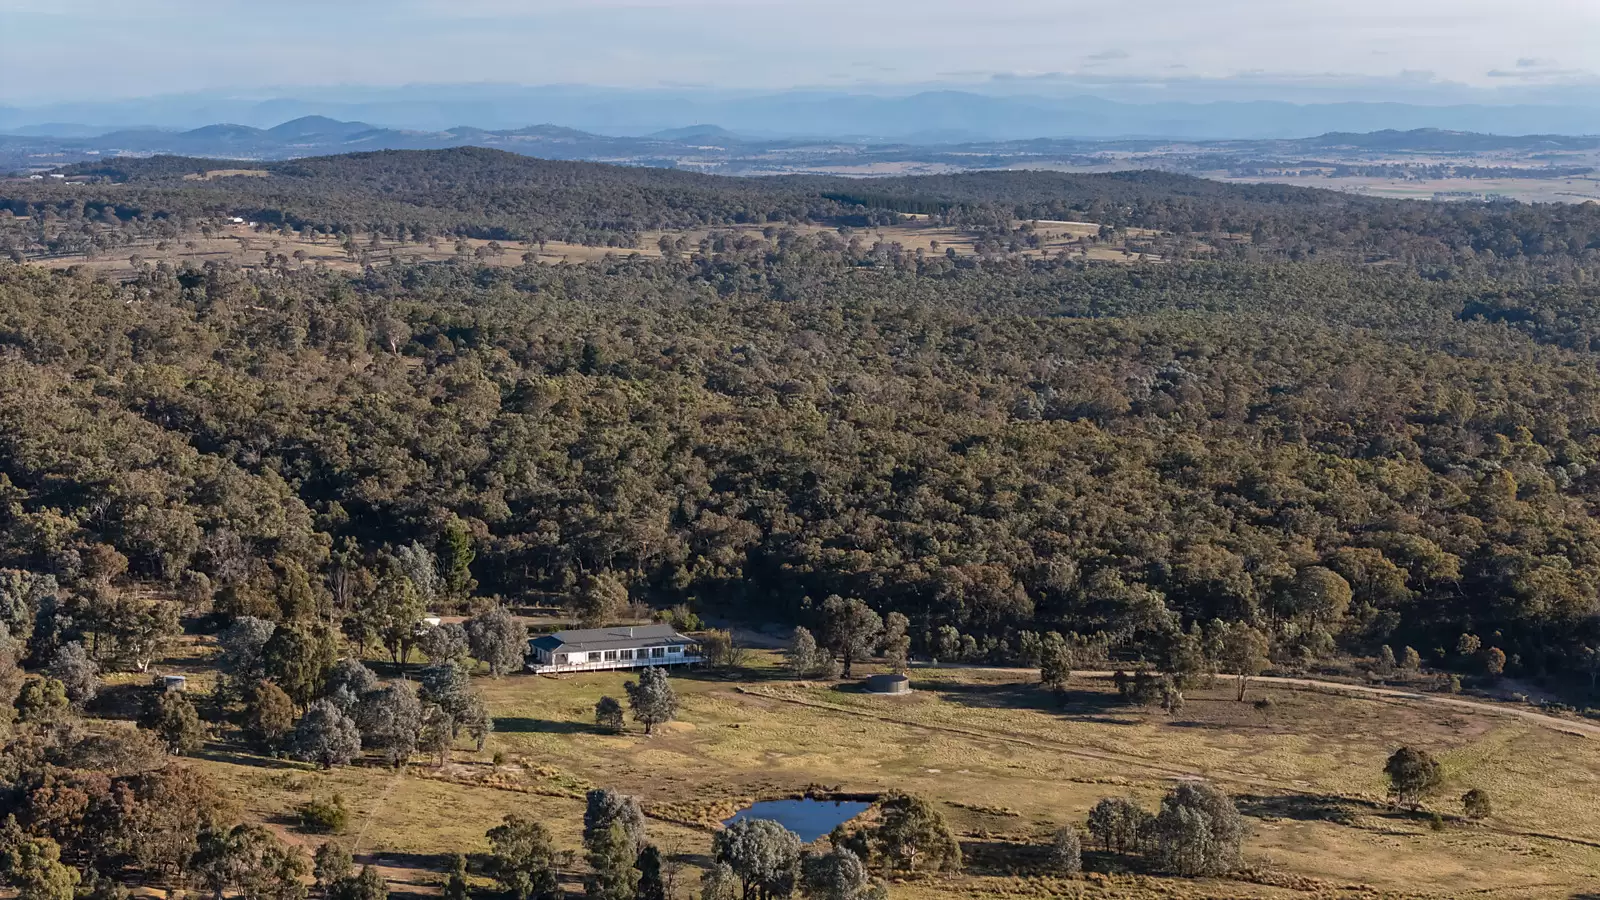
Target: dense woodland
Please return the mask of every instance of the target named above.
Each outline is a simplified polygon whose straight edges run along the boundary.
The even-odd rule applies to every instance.
[[[94,698],[98,672],[146,670],[181,629],[218,634],[220,683],[207,714],[232,719],[254,742],[328,767],[380,749],[391,764],[493,726],[458,662],[516,671],[525,633],[503,606],[564,605],[597,624],[644,604],[675,616],[802,627],[790,658],[798,673],[824,672],[877,652],[1036,665],[1058,686],[1074,666],[1305,672],[1349,656],[1585,687],[1600,670],[1600,315],[1600,209],[1400,204],[1283,188],[1236,188],[1154,174],[1093,178],[1017,173],[874,182],[791,179],[751,182],[456,151],[275,163],[268,179],[181,180],[214,161],[116,162],[92,186],[5,183],[6,233],[22,256],[45,234],[181,232],[232,215],[344,233],[563,235],[626,245],[648,228],[764,223],[764,232],[717,233],[656,260],[620,254],[586,265],[402,264],[350,276],[321,269],[145,266],[127,282],[0,262],[0,689],[22,720],[0,760],[0,797],[22,820],[0,823],[1,867],[30,900],[69,898],[79,869],[84,893],[115,900],[115,880],[183,873],[215,891],[299,900],[308,864],[258,826],[235,825],[208,782],[165,764],[204,736],[196,708],[179,693],[146,696],[141,730],[108,736],[78,727],[67,710]],[[1013,219],[1041,215],[1161,229],[1168,262],[1119,265],[1017,254],[1001,241],[976,257],[915,254],[851,237],[848,226],[912,213],[1025,236]],[[517,896],[541,896],[556,864],[548,835],[508,818],[486,871]],[[1160,814],[1180,824],[1211,808],[1227,859],[1168,859],[1166,870],[1196,875],[1237,865],[1239,831],[1230,801],[1187,787]],[[633,898],[646,850],[585,822],[595,896]],[[872,896],[862,860],[895,859],[892,841],[843,834],[817,885],[849,869],[853,896]],[[429,662],[417,691],[379,681],[354,659],[381,647],[402,667],[417,643]],[[328,897],[376,897],[370,876],[318,854],[316,880]],[[717,842],[715,877],[767,896],[787,894],[738,868],[744,833]],[[1106,852],[1157,817],[1112,806],[1090,818]],[[629,701],[645,728],[672,715],[671,689],[643,677]],[[959,866],[954,838],[913,799],[884,806],[918,822]],[[473,612],[466,626],[416,630],[427,610]],[[1077,867],[1077,832],[1065,829],[1055,854]],[[800,221],[842,226],[845,232],[800,233]],[[596,711],[620,728],[621,705]],[[461,867],[446,895],[466,895]]]
[[[474,147],[439,151],[390,151],[260,164],[267,177],[238,176],[194,181],[201,173],[234,169],[237,163],[169,157],[86,163],[63,171],[92,183],[0,181],[0,209],[25,218],[23,227],[0,228],[0,251],[60,246],[60,235],[174,235],[210,218],[227,215],[311,233],[374,233],[403,238],[458,236],[507,240],[552,240],[624,248],[637,246],[643,232],[733,225],[813,222],[860,227],[916,213],[978,230],[1010,229],[1016,220],[1085,220],[1113,228],[1148,228],[1170,233],[1167,257],[1224,256],[1248,261],[1325,259],[1429,267],[1435,275],[1485,272],[1502,277],[1570,278],[1573,268],[1600,259],[1600,205],[1420,204],[1275,185],[1231,185],[1153,171],[1087,175],[1046,172],[995,172],[875,179],[805,177],[736,179],[672,170],[542,160]]]
[[[479,593],[518,602],[565,598],[602,573],[642,600],[754,620],[805,621],[822,597],[841,593],[909,616],[917,641],[953,625],[989,659],[1008,659],[1023,631],[1074,633],[1119,656],[1159,653],[1163,639],[1195,623],[1245,620],[1273,634],[1283,664],[1410,644],[1450,666],[1463,632],[1504,650],[1516,674],[1592,669],[1600,536],[1591,519],[1597,435],[1593,207],[1402,205],[1278,187],[1238,188],[1161,175],[1090,178],[1024,173],[853,183],[859,213],[968,199],[1083,215],[1133,201],[1129,222],[1172,226],[1180,209],[1234,232],[1303,214],[1311,262],[1200,254],[1184,263],[1119,268],[1060,259],[926,257],[783,229],[718,238],[667,259],[491,270],[459,263],[369,270],[365,276],[151,267],[127,285],[12,266],[1,273],[3,566],[54,576],[70,597],[97,583],[182,592],[204,608],[288,618],[360,600],[328,585],[342,567],[377,568],[387,549],[470,533]],[[274,164],[290,177],[319,172],[298,196],[278,178],[169,183],[195,161],[119,162],[121,183],[81,188],[177,202],[311,201],[316,184],[348,185],[323,202],[328,217],[384,214],[372,194],[415,193],[450,228],[473,230],[473,215],[518,217],[518,197],[565,222],[702,223],[837,215],[829,181],[747,182],[453,150],[445,154],[388,153]],[[1357,263],[1340,254],[1406,233],[1435,246],[1431,261]],[[1309,609],[1306,570],[1338,577],[1336,615]],[[1486,233],[1522,234],[1499,254],[1474,248]],[[443,177],[439,158],[480,162]]]

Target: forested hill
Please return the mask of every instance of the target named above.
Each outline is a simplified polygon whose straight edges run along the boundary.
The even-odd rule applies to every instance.
[[[0,610],[13,634],[31,632],[40,660],[58,643],[156,621],[148,606],[181,603],[196,616],[334,620],[365,641],[409,582],[439,605],[620,596],[753,620],[817,624],[817,601],[838,593],[911,618],[920,650],[1000,661],[1024,660],[1042,632],[1074,634],[1083,659],[1173,661],[1222,622],[1258,630],[1278,667],[1304,670],[1340,653],[1414,647],[1440,665],[1479,670],[1493,647],[1513,674],[1578,673],[1600,665],[1600,243],[1600,210],[1581,207],[1399,203],[1277,187],[1232,187],[1155,173],[1096,176],[1002,173],[887,180],[735,179],[458,151],[356,155],[269,165],[266,174],[188,180],[216,163],[164,158],[99,166],[104,183],[8,182],[3,234],[178,232],[226,213],[259,217],[267,240],[290,237],[277,220],[358,234],[562,234],[625,245],[652,227],[702,226],[652,258],[618,253],[583,264],[478,265],[470,253],[343,274],[280,255],[256,270],[134,261],[126,282],[0,263],[0,571]],[[1160,229],[1160,263],[1021,250],[1030,215]],[[952,228],[1017,238],[975,242],[973,253],[928,253],[861,239],[848,225],[921,210]],[[430,587],[432,549],[451,559],[452,593]]]
[[[1258,629],[1281,670],[1313,668],[1334,654],[1414,646],[1434,664],[1481,672],[1476,640],[1516,675],[1587,671],[1599,646],[1600,375],[1590,345],[1598,299],[1591,283],[1524,289],[1493,281],[1429,280],[1398,270],[1334,264],[1210,262],[1123,267],[1059,260],[920,258],[782,230],[671,259],[493,269],[460,262],[375,269],[356,279],[310,269],[258,273],[154,266],[126,285],[0,263],[0,568],[53,577],[48,628],[31,628],[40,601],[14,597],[7,614],[46,644],[92,633],[116,635],[155,591],[195,613],[343,622],[354,640],[382,621],[392,586],[434,547],[455,562],[456,593],[428,585],[437,608],[490,596],[574,603],[597,590],[749,620],[817,624],[817,603],[835,592],[910,616],[918,651],[1014,663],[1042,631],[1076,635],[1081,659],[1175,661],[1191,630],[1227,622]]]
[[[477,147],[435,151],[388,151],[260,164],[259,175],[196,180],[198,174],[235,168],[239,163],[166,157],[87,164],[66,170],[75,176],[101,180],[88,186],[26,181],[0,182],[0,207],[18,215],[83,216],[127,222],[173,218],[191,222],[222,214],[319,231],[521,239],[558,239],[599,246],[636,247],[644,232],[746,223],[864,225],[892,221],[901,214],[930,214],[967,227],[1009,228],[1014,220],[1074,220],[1170,232],[1180,243],[1167,254],[1222,253],[1239,258],[1297,259],[1334,256],[1367,262],[1392,261],[1450,269],[1518,259],[1539,265],[1600,250],[1600,205],[1435,205],[1273,185],[1236,185],[1156,172],[1091,175],[1041,172],[996,172],[884,179],[851,179],[802,176],[740,179],[671,170],[542,160]]]

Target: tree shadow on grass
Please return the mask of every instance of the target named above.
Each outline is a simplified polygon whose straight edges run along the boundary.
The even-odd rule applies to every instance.
[[[1103,692],[1071,689],[1052,691],[1031,683],[978,684],[940,681],[913,682],[913,690],[935,693],[950,701],[975,708],[996,709],[1023,709],[1068,715],[1092,721],[1121,725],[1138,724],[1124,715],[1132,709],[1115,696]]]
[[[138,719],[148,699],[154,696],[155,692],[148,683],[129,683],[103,686],[93,699],[86,704],[86,711],[98,718],[133,721]]]
[[[578,722],[549,720],[515,716],[511,717],[495,717],[494,722],[494,730],[498,733],[527,734],[533,733],[570,735],[579,734],[608,734],[612,733],[590,724]]]
[[[244,751],[230,745],[218,744],[210,744],[194,754],[196,758],[216,762],[253,767],[308,772],[313,771],[304,764],[290,760],[270,757]]]
[[[1241,814],[1258,818],[1279,818],[1300,821],[1327,821],[1350,826],[1358,814],[1388,812],[1387,808],[1354,799],[1328,795],[1266,795],[1244,794],[1233,797]]]
[[[1109,874],[1151,874],[1156,871],[1153,861],[1142,855],[1135,853],[1120,854],[1091,848],[1089,838],[1085,838],[1081,855],[1082,867],[1085,872],[1093,872]]]
[[[1356,821],[1359,815],[1423,824],[1433,821],[1433,814],[1423,808],[1413,809],[1399,807],[1383,802],[1344,796],[1315,794],[1254,795],[1235,795],[1236,805],[1242,814],[1259,818],[1279,818],[1303,821],[1326,821],[1350,827],[1363,827]],[[1460,821],[1459,817],[1446,814],[1443,818],[1447,821]]]
[[[300,816],[296,812],[273,813],[263,816],[264,822],[303,834],[331,839],[334,835],[322,834],[306,830]]]
[[[449,872],[455,853],[422,853],[395,851],[384,851],[358,855],[355,860],[361,864],[372,864],[389,868],[437,872]]]
[[[964,872],[975,875],[1004,876],[1023,871],[1041,871],[1048,865],[1048,848],[1040,845],[1027,844],[991,838],[977,839],[965,838],[960,840]]]
[[[1166,723],[1170,726],[1187,729],[1226,732],[1237,731],[1244,723],[1205,722],[1186,719],[1174,719]]]
[[[708,852],[700,852],[685,850],[667,854],[667,859],[678,864],[705,869],[711,868],[716,862],[714,855]]]
[[[390,660],[380,659],[363,660],[364,664],[381,679],[386,680],[403,678],[409,680],[414,680],[425,664],[419,662],[414,653],[409,662],[403,665],[397,664]]]
[[[998,876],[1011,876],[1019,873],[1050,874],[1054,871],[1049,844],[991,838],[963,837],[960,841],[965,871],[971,874]],[[1082,863],[1084,871],[1126,874],[1130,873],[1153,874],[1156,870],[1152,860],[1140,854],[1132,853],[1122,855],[1096,850],[1089,845],[1082,849]]]
[[[764,683],[793,680],[793,676],[782,669],[770,668],[755,669],[742,667],[726,669],[703,667],[676,668],[669,670],[669,677],[691,681],[711,683],[745,684]]]

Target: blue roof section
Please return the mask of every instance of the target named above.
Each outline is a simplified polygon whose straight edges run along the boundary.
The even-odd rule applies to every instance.
[[[567,630],[532,638],[529,645],[545,651],[590,651],[672,645],[689,645],[695,643],[694,639],[680,633],[670,625],[659,624],[646,626],[621,626],[608,628]]]

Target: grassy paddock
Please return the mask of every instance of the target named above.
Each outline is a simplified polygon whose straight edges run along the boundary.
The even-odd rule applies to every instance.
[[[33,260],[34,264],[55,269],[77,267],[118,278],[130,278],[137,273],[129,258],[136,255],[145,263],[167,262],[172,265],[228,262],[248,268],[261,268],[269,257],[290,256],[295,267],[321,265],[339,271],[359,273],[364,267],[330,236],[312,241],[259,232],[244,225],[227,227],[208,237],[195,233],[165,241],[165,249],[158,249],[159,240],[147,240],[103,252],[91,259],[79,254]],[[738,225],[682,232],[647,232],[640,235],[639,248],[605,248],[549,240],[543,247],[531,242],[499,241],[503,253],[478,260],[484,264],[503,267],[521,265],[524,254],[534,253],[542,263],[581,263],[599,260],[607,256],[660,258],[660,237],[684,238],[692,249],[710,233],[761,233],[764,226]],[[975,254],[974,235],[954,228],[936,227],[913,219],[901,225],[857,229],[853,235],[869,246],[878,241],[937,256],[952,248],[961,257]],[[383,240],[374,243],[369,235],[356,235],[356,242],[373,265],[383,266],[395,262],[437,262],[453,258],[457,239],[440,237],[434,244]],[[1096,233],[1099,227],[1086,222],[1037,222],[1046,253],[1078,252],[1077,238]],[[1115,244],[1097,244],[1086,251],[1089,259],[1130,263],[1140,257]],[[260,176],[267,174],[250,170],[221,170],[193,178]],[[835,233],[835,229],[804,223],[794,229],[805,234]],[[1125,233],[1132,238],[1146,238],[1159,234],[1145,229],[1130,229]],[[492,242],[469,238],[463,242],[474,251]],[[1029,251],[1024,255],[1038,257],[1041,251]]]
[[[458,752],[443,770],[419,764],[402,776],[378,767],[352,767],[325,773],[218,748],[203,761],[249,813],[292,834],[293,807],[316,794],[342,793],[356,814],[348,840],[386,865],[392,879],[412,890],[427,890],[452,852],[485,850],[484,831],[516,809],[545,819],[564,846],[578,848],[584,789],[608,786],[639,795],[654,818],[653,834],[690,865],[703,863],[714,821],[750,799],[785,795],[815,787],[860,792],[907,790],[941,800],[966,847],[970,871],[958,878],[896,884],[894,896],[1375,896],[1458,896],[1468,888],[1502,896],[1568,896],[1600,886],[1600,818],[1575,812],[1600,808],[1600,741],[1496,717],[1293,690],[1270,690],[1276,705],[1268,716],[1233,700],[1231,683],[1193,690],[1179,715],[1120,706],[1105,681],[1081,679],[1059,700],[1007,674],[942,670],[914,675],[915,693],[901,697],[870,696],[848,685],[798,683],[783,677],[773,656],[757,653],[750,668],[735,674],[679,673],[672,678],[682,700],[681,717],[647,740],[633,725],[626,735],[603,734],[593,727],[593,705],[603,694],[623,699],[624,674],[479,679],[498,725],[484,753]],[[1233,792],[1254,827],[1245,852],[1251,873],[1216,883],[1110,873],[1128,864],[1088,853],[1091,879],[1061,883],[1040,873],[1041,849],[1055,827],[1083,821],[1091,804],[1108,795],[1132,796],[1152,809],[1176,778],[1209,777]],[[1386,755],[1403,742],[1426,748],[1445,764],[1446,782],[1429,807],[1453,817],[1467,787],[1488,789],[1497,815],[1482,826],[1451,819],[1442,831],[1384,804],[1381,768]]]

